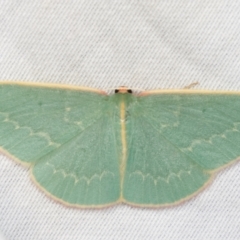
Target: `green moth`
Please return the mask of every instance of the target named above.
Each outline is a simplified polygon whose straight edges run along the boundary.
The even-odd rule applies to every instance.
[[[240,155],[240,92],[219,92],[184,90],[154,90],[135,94],[123,87],[111,95],[97,89],[56,85],[49,85],[2,82],[0,86],[0,141],[1,151],[30,168],[31,176],[33,180],[42,190],[55,199],[67,205],[79,207],[101,207],[123,202],[128,204],[147,207],[157,207],[177,204],[195,195],[211,182],[216,172],[237,160]]]

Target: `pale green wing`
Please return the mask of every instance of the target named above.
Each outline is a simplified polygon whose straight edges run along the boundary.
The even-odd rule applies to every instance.
[[[7,152],[16,159],[31,166],[33,178],[42,189],[61,202],[75,206],[85,206],[98,207],[104,205],[108,205],[118,201],[120,194],[119,158],[119,145],[116,135],[115,111],[113,106],[109,102],[109,97],[96,91],[90,90],[43,87],[32,85],[0,84],[0,145],[3,151]]]
[[[175,204],[189,198],[200,190],[209,182],[212,177],[214,172],[237,159],[240,155],[240,94],[206,94],[202,93],[188,94],[184,93],[166,94],[152,94],[135,97],[133,103],[129,105],[128,111],[127,136],[128,152],[124,183],[124,189],[123,196],[126,202],[137,205],[156,206]]]

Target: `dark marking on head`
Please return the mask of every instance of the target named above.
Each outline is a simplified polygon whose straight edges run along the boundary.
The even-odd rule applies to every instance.
[[[128,87],[122,86],[117,89],[115,89],[115,93],[119,93],[124,94],[128,93],[132,94],[132,90],[127,88]]]

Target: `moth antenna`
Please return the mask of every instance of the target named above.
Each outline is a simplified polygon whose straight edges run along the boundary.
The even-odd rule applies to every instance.
[[[200,86],[199,82],[194,82],[184,87],[183,89],[191,89],[195,87],[195,86],[199,84]]]

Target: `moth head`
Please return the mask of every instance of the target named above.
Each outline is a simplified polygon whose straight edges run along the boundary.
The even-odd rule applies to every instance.
[[[133,91],[125,86],[121,86],[117,89],[115,89],[115,93],[119,93],[123,94],[130,93],[131,95],[132,92]]]

